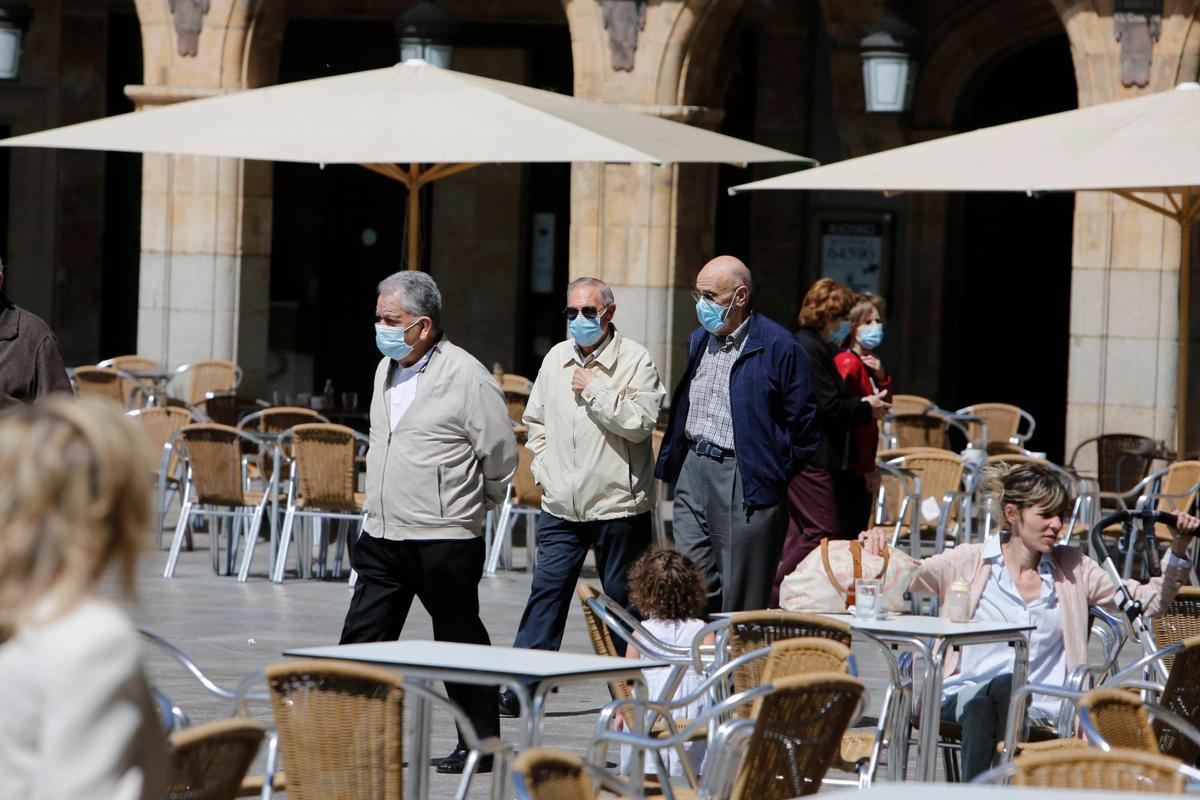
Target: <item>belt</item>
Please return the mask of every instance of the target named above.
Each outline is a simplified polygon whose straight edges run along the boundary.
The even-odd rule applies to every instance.
[[[721,447],[706,441],[695,442],[689,441],[689,448],[701,456],[720,462],[725,460],[734,458],[734,451],[725,449]]]

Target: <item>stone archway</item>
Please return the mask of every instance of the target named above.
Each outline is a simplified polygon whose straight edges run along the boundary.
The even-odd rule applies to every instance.
[[[234,360],[243,367],[248,391],[259,390],[266,361],[271,203],[271,163],[184,156],[145,155],[143,159],[142,237],[137,351],[170,366],[208,358]],[[154,106],[274,83],[286,11],[284,0],[213,0],[205,14],[191,0],[183,0],[172,14],[168,0],[137,0],[144,52],[144,85],[127,87],[127,93],[138,107]]]

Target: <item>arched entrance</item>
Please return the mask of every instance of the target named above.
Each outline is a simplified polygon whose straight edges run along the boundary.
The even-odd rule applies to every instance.
[[[1046,452],[1051,460],[1062,460],[1065,437],[1073,214],[1074,195],[1061,193],[1030,197],[1014,193],[974,193],[955,196],[950,205],[945,321],[942,344],[944,369],[938,401],[952,408],[983,402],[1008,402],[1029,411],[1038,422],[1030,448]],[[970,130],[1076,108],[1076,85],[1067,36],[1059,34],[1005,55],[979,74],[959,99],[956,129]]]

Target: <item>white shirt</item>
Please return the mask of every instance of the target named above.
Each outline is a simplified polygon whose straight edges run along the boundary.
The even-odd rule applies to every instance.
[[[393,429],[411,405],[416,395],[419,374],[423,371],[437,345],[428,351],[413,365],[407,367],[401,366],[398,362],[394,369],[388,389],[389,410],[390,416],[389,421]]]

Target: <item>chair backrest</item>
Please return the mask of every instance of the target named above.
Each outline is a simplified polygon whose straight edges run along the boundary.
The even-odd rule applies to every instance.
[[[960,491],[965,468],[961,456],[949,451],[939,452],[927,449],[904,456],[899,460],[901,466],[914,472],[920,481],[922,503],[928,498],[933,498],[940,506],[946,493]],[[937,520],[926,520],[932,524]]]
[[[170,383],[186,383],[186,387],[180,395],[176,389],[175,394],[194,406],[201,403],[209,392],[220,393],[233,391],[241,381],[241,370],[234,362],[215,360],[203,360],[184,365],[178,369]]]
[[[355,432],[346,426],[324,423],[296,424],[292,429],[292,451],[297,464],[299,496],[305,506],[334,511],[357,512],[361,510],[355,499],[357,477],[355,459]]]
[[[786,639],[770,644],[771,651],[765,660],[761,672],[761,682],[765,684],[772,683],[782,678],[815,673],[828,672],[850,674],[850,648],[832,639],[817,637],[805,637],[794,639]],[[752,704],[744,703],[738,709],[737,716],[749,716],[752,712]]]
[[[988,444],[1007,444],[1018,434],[1022,417],[1020,408],[1014,405],[1003,403],[980,403],[960,409],[959,413],[967,414],[979,418],[987,428]],[[977,441],[983,437],[979,422],[967,422],[969,440]]]
[[[577,594],[581,603],[590,641],[594,651],[598,655],[615,657],[620,655],[608,629],[587,604],[589,598],[600,596],[601,592],[592,585],[580,582],[577,587]],[[633,697],[632,690],[628,682],[622,680],[608,681],[610,696],[615,700],[627,700]],[[628,722],[632,722],[631,714],[623,709],[622,713],[626,716]]]
[[[1171,603],[1149,620],[1156,644],[1160,649],[1200,635],[1200,586],[1180,586]],[[1172,670],[1174,657],[1168,655],[1164,660],[1164,664],[1168,671]]]
[[[129,416],[134,417],[141,426],[154,453],[159,454],[176,433],[192,422],[191,414],[185,409],[174,407],[152,407],[129,412]],[[173,473],[177,457],[173,452],[167,469],[169,474]]]
[[[518,464],[512,481],[513,493],[513,502],[517,505],[532,508],[539,508],[541,504],[542,494],[541,486],[537,484],[532,475],[532,467],[533,455],[524,445],[521,441],[518,448]]]
[[[900,414],[893,411],[885,419],[884,429],[894,440],[893,446],[897,448],[920,447],[930,447],[945,450],[949,445],[949,423],[946,418],[936,413],[914,413]]]
[[[124,409],[127,405],[128,399],[125,394],[120,375],[115,368],[104,368],[88,366],[81,366],[74,369],[74,380],[76,390],[79,396],[98,397],[114,401]]]
[[[257,722],[243,718],[231,718],[204,723],[173,734],[170,738],[169,777],[166,798],[170,800],[231,800],[238,796],[241,784],[257,753],[265,734],[264,727]]]
[[[327,423],[327,419],[314,409],[295,406],[277,406],[256,411],[248,415],[239,421],[239,427],[244,429],[248,428],[265,433],[279,433],[290,429],[296,426],[309,423]]]
[[[1078,444],[1072,453],[1069,464],[1073,468],[1080,469],[1077,460],[1081,451],[1091,445],[1095,450],[1095,471],[1101,491],[1121,493],[1128,491],[1148,474],[1156,455],[1156,445],[1153,439],[1135,434],[1114,433],[1090,438]]]
[[[521,423],[522,419],[532,388],[532,383],[527,377],[509,373],[503,373],[497,377],[503,393],[509,417],[514,423]]]
[[[777,611],[749,611],[735,614],[730,618],[726,641],[728,660],[732,661],[742,655],[784,640],[812,637],[825,638],[849,647],[851,642],[851,629],[849,624],[818,615],[799,612]],[[764,660],[755,660],[734,671],[733,680],[735,693],[763,684],[762,673],[766,666]]]
[[[897,394],[892,396],[892,413],[901,415],[916,414],[925,414],[936,407],[935,403],[927,398],[915,395]]]
[[[1170,463],[1166,475],[1162,477],[1159,493],[1164,496],[1158,499],[1156,505],[1158,510],[1170,512],[1181,511],[1189,511],[1196,498],[1197,492],[1191,490],[1200,484],[1200,460],[1187,460]],[[1170,539],[1171,535],[1168,527],[1160,523],[1156,527],[1156,533],[1160,539]]]
[[[191,470],[194,499],[197,503],[226,506],[244,506],[245,502],[241,467],[242,435],[233,427],[217,424],[194,424],[183,427],[177,441],[181,445]]]
[[[1159,752],[1157,739],[1150,722],[1149,713],[1137,694],[1119,689],[1098,688],[1087,693],[1080,701],[1080,706],[1086,710],[1092,722],[1108,744],[1114,747],[1153,753]]]
[[[1182,640],[1185,648],[1172,658],[1167,680],[1159,702],[1162,707],[1195,726],[1200,726],[1200,636],[1193,634]],[[1195,764],[1200,757],[1200,746],[1185,736],[1178,734],[1168,724],[1156,719],[1153,726],[1158,742],[1158,749],[1163,753],[1179,759],[1188,764]],[[1184,601],[1195,605],[1199,590],[1194,587],[1184,587],[1189,589],[1189,598]],[[1173,602],[1168,611],[1176,606]]]
[[[518,796],[524,800],[593,800],[592,785],[581,758],[574,754],[548,748],[535,747],[524,750],[514,759],[513,768],[514,783]]]
[[[1013,759],[1013,784],[1018,786],[1180,794],[1184,792],[1185,780],[1179,769],[1181,762],[1167,756],[1133,750],[1117,749],[1107,752],[1094,748],[1071,748],[1042,753],[1027,752]]]
[[[817,792],[828,769],[840,752],[842,737],[856,713],[865,688],[858,679],[840,673],[816,673],[808,675],[781,678],[772,682],[773,691],[757,700],[754,727],[730,800],[782,800]]]
[[[392,671],[367,665],[329,660],[301,660],[272,665],[265,670],[287,778],[287,793],[290,800],[326,800],[330,798],[371,798],[375,800],[399,800],[402,796],[402,747],[404,690],[401,676]]]
[[[153,358],[137,355],[122,355],[99,362],[96,367],[110,367],[127,373],[156,372],[159,368],[157,363]],[[127,407],[132,406],[134,395],[138,393],[149,394],[149,389],[133,377],[121,376],[122,393]]]
[[[247,412],[262,410],[269,406],[266,401],[246,395],[239,394],[233,391],[210,391],[205,393],[200,403],[206,417],[214,423],[236,426]]]

